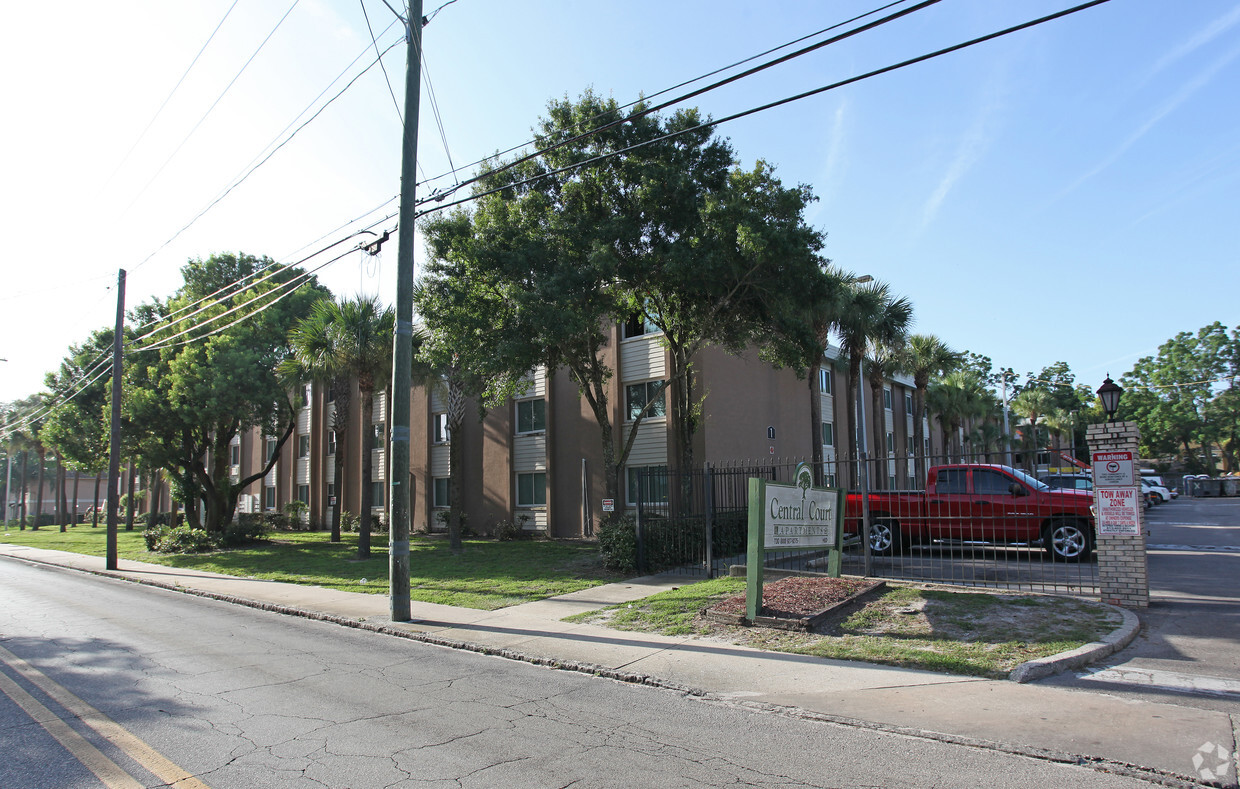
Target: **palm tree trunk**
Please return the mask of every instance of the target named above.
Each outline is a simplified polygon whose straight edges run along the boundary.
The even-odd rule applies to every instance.
[[[811,447],[811,463],[813,470],[814,486],[822,486],[824,482],[824,458],[822,436],[821,394],[819,384],[821,372],[821,354],[819,360],[810,366],[808,378],[810,399]]]
[[[44,449],[40,448],[37,451],[39,462],[36,497],[36,511],[32,529],[36,531],[39,527],[44,499],[45,470],[46,462],[46,455]]]
[[[926,464],[924,418],[925,408],[925,388],[919,387],[914,390],[914,461],[916,482],[918,486],[924,487],[926,479]]]
[[[136,478],[133,460],[129,459],[127,466],[127,474],[128,480],[127,493],[126,516],[125,527],[126,531],[132,531],[134,527],[134,498]]]
[[[361,418],[362,430],[361,453],[361,480],[358,549],[358,557],[362,559],[369,558],[371,542],[371,510],[373,502],[372,481],[373,468],[371,447],[373,404],[373,389],[361,390]]]
[[[336,431],[336,452],[334,462],[334,485],[336,502],[333,508],[330,542],[341,542],[341,512],[344,500],[345,450],[346,435],[344,431]]]
[[[59,526],[59,531],[66,532],[65,516],[66,508],[65,495],[65,473],[59,452],[55,455],[54,491],[56,520]]]
[[[21,467],[20,512],[20,530],[25,530],[27,523],[27,485],[28,463],[28,450],[22,450]]]
[[[80,472],[75,470],[73,489],[73,504],[70,519],[72,526],[76,526],[78,522],[78,500],[80,484]]]
[[[101,483],[100,473],[96,470],[94,480],[94,491],[92,511],[92,528],[97,528],[99,519],[99,495]]]

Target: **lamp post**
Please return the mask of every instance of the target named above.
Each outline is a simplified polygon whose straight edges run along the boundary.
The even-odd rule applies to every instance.
[[[1106,413],[1108,422],[1114,422],[1121,396],[1124,390],[1119,386],[1113,382],[1108,373],[1108,375],[1101,386],[1096,392],[1102,402],[1104,412]]]

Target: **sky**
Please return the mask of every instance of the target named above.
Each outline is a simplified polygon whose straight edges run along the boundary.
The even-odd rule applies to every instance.
[[[1240,325],[1240,1],[1113,0],[1068,17],[718,126],[745,168],[765,159],[786,184],[808,184],[817,197],[806,219],[827,234],[826,254],[837,266],[884,281],[915,304],[914,328],[1023,373],[1065,360],[1080,382],[1099,386],[1174,335],[1213,323]],[[6,253],[0,266],[0,403],[34,394],[70,348],[115,320],[117,270],[126,269],[126,305],[173,294],[186,260],[242,251],[291,264],[336,241],[318,279],[339,296],[376,293],[389,303],[395,298],[396,239],[374,258],[353,250],[360,228],[391,229],[398,203],[405,54],[401,26],[383,0],[115,0],[108,2],[14,3],[0,32],[5,124],[0,129],[0,225]],[[419,142],[420,195],[468,176],[481,158],[522,145],[551,98],[575,97],[588,88],[626,104],[878,8],[884,1],[736,3],[731,0],[605,3],[546,0],[427,0]],[[943,0],[899,19],[700,96],[686,103],[717,119],[941,49],[1070,7],[1074,0]]]

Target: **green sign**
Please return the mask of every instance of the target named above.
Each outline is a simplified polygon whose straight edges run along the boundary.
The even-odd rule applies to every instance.
[[[764,554],[766,550],[828,550],[828,575],[839,577],[841,560],[840,553],[845,504],[845,490],[814,487],[811,468],[803,462],[796,468],[793,485],[778,484],[754,477],[749,480],[749,534],[747,557],[747,618],[753,621],[761,612]]]

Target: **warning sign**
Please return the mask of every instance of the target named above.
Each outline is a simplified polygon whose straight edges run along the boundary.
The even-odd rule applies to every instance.
[[[605,512],[615,512],[614,499],[602,499],[602,510]]]
[[[1116,535],[1139,536],[1141,532],[1140,520],[1141,500],[1139,489],[1133,487],[1095,488],[1098,535]]]
[[[1135,486],[1133,452],[1098,452],[1091,457],[1094,483],[1095,487],[1122,487]]]

